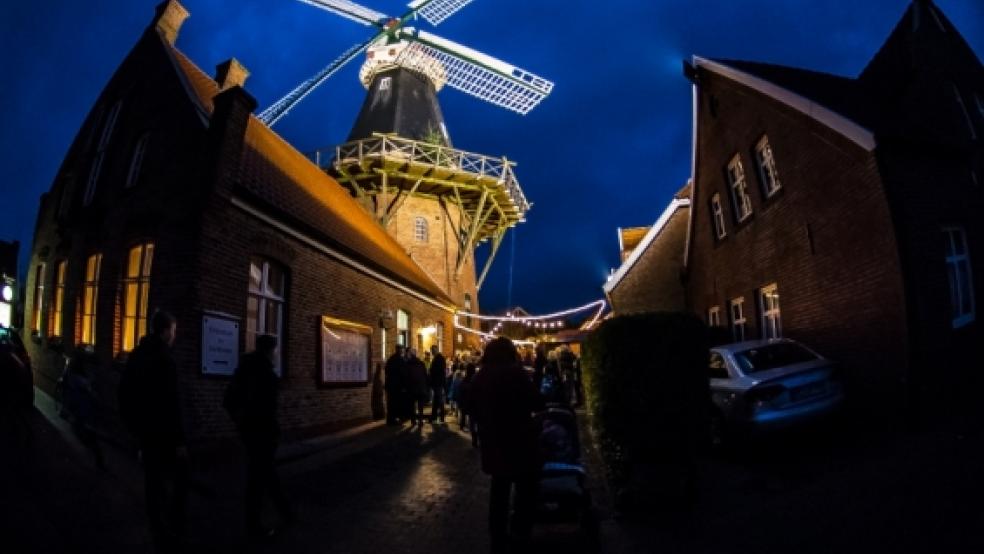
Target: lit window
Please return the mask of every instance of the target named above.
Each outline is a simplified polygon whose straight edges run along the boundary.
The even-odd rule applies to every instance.
[[[744,312],[744,298],[740,297],[731,300],[730,305],[730,314],[733,338],[735,342],[740,342],[745,340],[746,334],[746,320]]]
[[[708,327],[721,327],[721,310],[720,306],[713,306],[708,311]]]
[[[42,263],[37,266],[35,276],[34,303],[31,324],[31,329],[34,334],[40,335],[42,328],[42,319],[44,299],[44,288],[45,264]]]
[[[96,148],[96,152],[91,166],[83,201],[83,205],[89,205],[94,197],[103,162],[105,157],[105,153],[111,137],[122,105],[122,101],[117,101],[107,115],[103,125],[101,134]]]
[[[142,337],[146,334],[150,276],[154,250],[152,242],[135,246],[129,252],[125,276],[123,280],[124,303],[122,329],[122,349],[126,352],[132,351]]]
[[[426,218],[420,216],[414,218],[414,237],[417,242],[428,242],[428,224]]]
[[[464,298],[464,311],[470,314],[472,309],[472,302],[470,293],[465,293]],[[466,321],[465,326],[471,328],[472,324],[472,319],[471,315],[466,315]]]
[[[760,289],[758,301],[762,320],[762,338],[767,339],[778,338],[782,336],[781,327],[781,320],[777,285],[774,283]]]
[[[952,323],[953,328],[961,327],[975,320],[975,305],[972,274],[968,248],[965,233],[962,228],[946,228],[943,230],[945,237],[947,274],[950,288]]]
[[[272,335],[276,337],[278,346],[282,344],[283,332],[283,318],[286,282],[285,271],[277,265],[261,259],[250,259],[249,282],[247,301],[246,330],[246,351],[255,351],[257,335]],[[278,348],[274,365],[275,373],[282,375],[281,353],[283,348]]]
[[[762,185],[764,195],[769,198],[778,191],[781,185],[777,174],[773,152],[767,137],[763,136],[756,146],[755,151],[760,181]]]
[[[87,258],[82,294],[81,319],[81,331],[80,344],[95,345],[95,333],[96,307],[98,295],[98,284],[101,265],[101,254],[93,254]]]
[[[443,322],[437,322],[435,328],[436,326],[436,342],[439,352],[444,352],[444,326]]]
[[[748,193],[744,170],[739,156],[737,154],[729,163],[727,169],[727,173],[735,214],[735,219],[739,222],[743,221],[749,217],[752,213],[751,200]]]
[[[53,297],[51,318],[49,322],[49,335],[53,337],[61,337],[63,334],[63,314],[65,287],[65,283],[67,267],[67,260],[62,260],[56,264],[55,273],[54,292]]]
[[[391,77],[387,77],[380,79],[378,90],[381,91],[385,91],[390,90],[391,86]]]
[[[409,347],[409,321],[410,317],[408,312],[401,309],[397,311],[397,344],[405,347]]]
[[[715,193],[711,199],[711,206],[715,235],[719,239],[723,239],[726,235],[725,220],[719,194]]]
[[[955,83],[951,83],[952,90],[957,102],[964,117],[969,133],[971,139],[977,139],[976,131],[966,106],[959,90]]]
[[[138,183],[143,160],[150,133],[144,133],[138,140],[134,148],[133,154],[131,161],[125,186],[127,188],[134,186]]]

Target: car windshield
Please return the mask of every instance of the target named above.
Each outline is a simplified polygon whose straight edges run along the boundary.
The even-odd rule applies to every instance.
[[[734,355],[737,363],[742,372],[748,374],[809,361],[819,359],[816,355],[798,344],[790,343],[778,343],[737,352]]]

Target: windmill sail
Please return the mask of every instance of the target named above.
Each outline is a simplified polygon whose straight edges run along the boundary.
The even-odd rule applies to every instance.
[[[365,25],[380,25],[390,18],[382,13],[360,5],[348,0],[298,0],[304,3],[320,8]]]
[[[499,106],[524,115],[530,111],[552,91],[553,83],[534,74],[472,49],[423,31],[402,28],[401,37],[410,41],[398,60],[399,65],[410,68],[425,67],[437,62],[444,66],[445,84],[466,93]]]
[[[474,0],[415,0],[407,5],[432,25],[437,26],[449,17]]]

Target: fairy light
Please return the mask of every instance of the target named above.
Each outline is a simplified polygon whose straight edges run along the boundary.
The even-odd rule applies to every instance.
[[[597,306],[599,309],[603,309],[607,304],[604,299],[600,299],[593,302],[577,307],[553,313],[533,316],[534,315],[524,316],[526,320],[535,321],[553,320],[568,315],[585,311]],[[454,315],[469,317],[481,320],[502,322],[508,320],[513,319],[513,316],[484,315],[463,311],[459,311]]]

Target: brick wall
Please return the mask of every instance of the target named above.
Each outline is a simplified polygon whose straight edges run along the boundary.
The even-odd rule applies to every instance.
[[[615,315],[659,311],[677,311],[685,309],[685,300],[682,282],[683,257],[690,209],[683,207],[674,211],[665,226],[622,279],[608,295]]]

